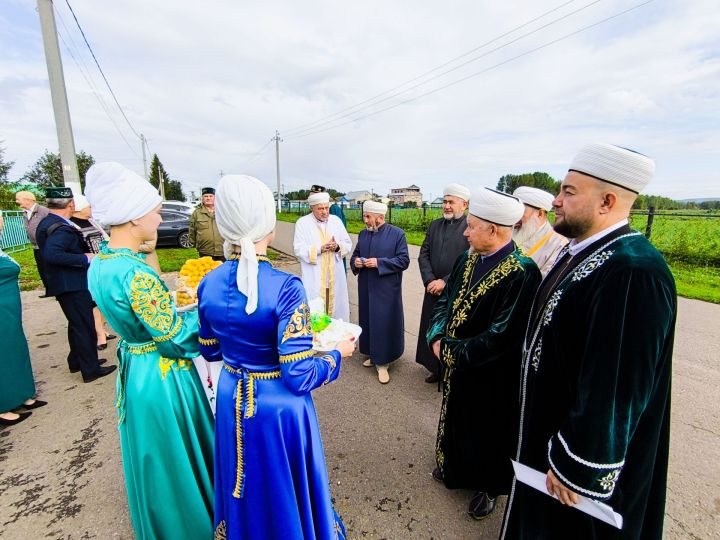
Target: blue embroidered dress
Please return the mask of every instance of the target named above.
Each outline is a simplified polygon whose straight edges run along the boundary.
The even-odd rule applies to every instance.
[[[213,464],[213,417],[200,380],[190,360],[198,355],[197,311],[178,315],[165,284],[145,262],[145,255],[135,253],[128,249],[110,249],[105,245],[93,260],[88,275],[89,288],[95,301],[109,322],[122,338],[118,345],[119,372],[117,382],[117,401],[121,449],[131,519],[138,539],[177,539],[198,540],[212,538],[213,494],[212,478]]]
[[[327,472],[317,418],[310,391],[337,378],[340,368],[340,353],[332,351],[321,357],[313,357],[309,311],[302,283],[298,277],[274,269],[265,257],[259,255],[257,310],[249,316],[245,311],[247,298],[236,286],[237,260],[228,261],[205,277],[199,286],[200,351],[207,360],[224,362],[217,389],[215,483],[215,538],[236,540],[263,539],[333,539],[346,537],[342,523],[333,510]]]

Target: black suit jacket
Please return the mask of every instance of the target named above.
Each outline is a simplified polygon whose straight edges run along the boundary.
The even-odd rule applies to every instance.
[[[38,226],[36,236],[45,263],[47,276],[47,294],[53,296],[76,291],[87,290],[87,270],[89,266],[89,262],[85,253],[87,248],[81,232],[61,217],[51,213],[41,221]],[[49,227],[57,222],[63,224],[48,236],[47,232]]]

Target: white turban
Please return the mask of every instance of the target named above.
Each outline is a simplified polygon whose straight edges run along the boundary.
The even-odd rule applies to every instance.
[[[471,194],[470,189],[463,185],[456,183],[451,183],[445,187],[443,192],[443,196],[454,196],[462,199],[467,202],[470,198]]]
[[[226,256],[230,254],[233,246],[241,246],[241,256],[238,262],[236,279],[238,290],[247,296],[246,313],[251,314],[256,310],[258,298],[258,263],[254,243],[260,241],[274,230],[276,221],[274,196],[266,185],[254,177],[243,175],[226,175],[221,178],[216,190],[215,207],[216,224],[221,235],[225,239],[224,248]]]
[[[512,194],[521,200],[520,201],[527,205],[548,211],[553,209],[552,203],[555,197],[548,192],[537,188],[526,186],[520,186]]]
[[[330,199],[329,193],[325,192],[321,192],[317,193],[311,193],[308,199],[309,206],[313,206],[319,204],[329,203]]]
[[[89,202],[85,196],[81,194],[74,194],[73,201],[74,199],[75,209],[76,211],[80,211],[90,206]]]
[[[483,188],[472,194],[469,204],[469,213],[479,218],[492,223],[503,226],[514,226],[523,216],[525,209],[523,203],[517,198],[509,194],[504,193],[487,188]]]
[[[381,214],[383,215],[387,213],[388,207],[386,204],[374,201],[368,200],[363,203],[362,210],[363,213],[370,213]]]
[[[93,165],[87,172],[85,194],[92,208],[94,218],[104,225],[109,226],[123,224],[146,215],[161,204],[162,200],[156,189],[146,180],[134,172],[115,162],[107,162]]]
[[[655,170],[655,164],[653,160],[642,154],[617,146],[604,143],[592,143],[582,148],[574,158],[568,170],[579,172],[595,178],[627,189],[638,194],[650,182]]]

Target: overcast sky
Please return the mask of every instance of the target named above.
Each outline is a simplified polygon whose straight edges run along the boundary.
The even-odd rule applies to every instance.
[[[186,192],[217,183],[221,172],[255,175],[273,188],[276,180],[273,134],[280,131],[280,173],[285,192],[320,184],[342,191],[370,189],[382,194],[413,183],[421,186],[425,200],[439,195],[447,182],[494,187],[502,174],[545,171],[561,180],[575,151],[586,142],[607,141],[646,153],[656,160],[657,174],[646,192],[675,198],[720,197],[720,5],[717,0],[657,0],[589,29],[580,30],[637,5],[644,0],[521,0],[375,1],[254,1],[69,0],[102,67],[133,128],[147,137],[151,151],[158,154],[170,176],[181,181]],[[1,0],[0,23],[0,135],[6,159],[16,161],[9,178],[19,178],[46,149],[57,152],[57,140],[35,0]],[[54,0],[76,148],[102,161],[115,160],[142,174],[141,143],[121,115],[91,58],[65,0]],[[467,78],[423,97],[419,96]]]

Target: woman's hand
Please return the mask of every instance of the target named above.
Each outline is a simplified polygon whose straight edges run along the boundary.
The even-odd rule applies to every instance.
[[[348,340],[344,340],[337,343],[335,348],[338,350],[343,358],[348,357],[352,355],[356,347],[356,342],[355,338]]]

